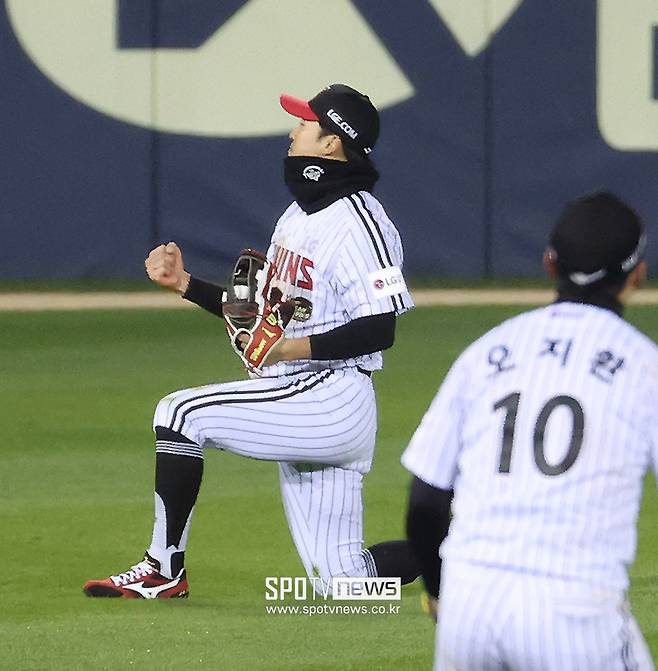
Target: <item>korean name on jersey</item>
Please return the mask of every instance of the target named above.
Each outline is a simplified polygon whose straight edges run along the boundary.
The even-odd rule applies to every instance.
[[[645,471],[658,465],[658,351],[655,344],[612,311],[590,305],[561,302],[511,318],[472,344],[454,364],[404,455],[403,464],[425,482],[444,489],[456,488],[450,534],[440,550],[443,558],[567,578],[624,590],[628,586],[627,568],[635,554],[637,517]]]

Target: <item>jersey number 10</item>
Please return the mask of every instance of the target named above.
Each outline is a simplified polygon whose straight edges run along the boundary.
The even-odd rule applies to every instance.
[[[533,445],[535,462],[540,471],[547,476],[554,476],[563,474],[574,465],[582,446],[584,427],[584,413],[582,407],[577,400],[572,397],[564,395],[559,395],[548,400],[540,412],[533,431]],[[548,420],[554,410],[562,405],[572,412],[572,431],[568,449],[564,457],[560,462],[553,464],[548,463],[544,449],[544,438]],[[506,414],[503,427],[502,445],[498,472],[503,473],[509,473],[510,469],[517,417],[521,396],[520,392],[514,392],[494,404],[493,411],[506,408]]]

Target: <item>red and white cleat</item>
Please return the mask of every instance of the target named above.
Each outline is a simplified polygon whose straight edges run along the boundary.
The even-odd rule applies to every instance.
[[[189,588],[184,567],[174,578],[168,578],[160,574],[158,562],[146,554],[144,560],[132,566],[128,571],[100,580],[88,580],[83,587],[84,593],[90,597],[112,597],[153,599],[160,598],[187,598],[189,594]]]

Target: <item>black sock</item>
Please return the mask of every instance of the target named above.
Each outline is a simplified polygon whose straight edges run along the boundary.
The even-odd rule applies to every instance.
[[[407,540],[394,540],[380,543],[370,546],[365,552],[369,552],[373,559],[376,567],[377,575],[381,577],[400,577],[403,585],[414,581],[420,574],[420,569]]]
[[[156,456],[155,481],[155,490],[163,502],[166,514],[166,547],[179,547],[185,529],[196,501],[202,480],[203,468],[203,458],[157,451]],[[156,427],[156,442],[165,441],[170,444],[190,445],[197,446],[194,442],[179,434],[163,427]],[[177,575],[184,563],[184,550],[172,553],[170,571],[173,576]]]

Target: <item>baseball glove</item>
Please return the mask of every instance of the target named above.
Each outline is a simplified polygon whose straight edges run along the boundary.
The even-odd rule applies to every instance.
[[[248,371],[259,374],[273,348],[283,337],[285,327],[292,317],[294,306],[282,300],[281,290],[273,289],[267,298],[262,294],[267,262],[264,254],[252,249],[244,249],[240,254],[236,262],[223,299],[222,311],[230,341],[234,350],[243,362]]]

